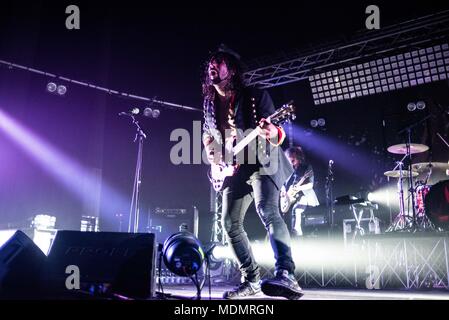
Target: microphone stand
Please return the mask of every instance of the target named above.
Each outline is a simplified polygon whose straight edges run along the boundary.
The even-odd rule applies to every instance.
[[[333,231],[334,227],[334,211],[333,190],[333,185],[334,177],[331,165],[329,165],[328,170],[328,174],[326,178],[326,183],[325,187],[326,191],[326,198],[328,210],[328,220],[330,224],[330,235]]]
[[[139,208],[140,196],[140,188],[142,177],[143,150],[143,145],[144,141],[147,137],[145,133],[134,116],[135,115],[128,114],[132,119],[133,123],[136,127],[137,131],[134,140],[134,142],[138,141],[138,147],[137,160],[134,180],[132,197],[130,209],[128,229],[128,233],[138,233],[139,224],[140,206]]]

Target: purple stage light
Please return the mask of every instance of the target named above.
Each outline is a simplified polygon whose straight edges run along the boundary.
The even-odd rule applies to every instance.
[[[52,93],[56,91],[57,89],[57,85],[55,83],[51,82],[50,81],[47,85],[47,91],[48,91]]]
[[[129,200],[125,198],[119,193],[102,181],[101,173],[100,169],[87,169],[40,138],[34,133],[16,121],[0,108],[0,132],[2,132],[15,143],[29,156],[34,160],[47,172],[64,185],[67,189],[73,193],[82,201],[90,207],[99,207],[100,194],[105,199],[109,199],[105,203],[105,210],[112,213],[129,206]]]
[[[341,168],[346,171],[359,177],[366,177],[372,175],[373,167],[373,158],[368,155],[359,148],[352,148],[343,143],[328,136],[320,132],[316,131],[311,132],[309,128],[303,128],[296,124],[292,125],[294,142],[302,146],[309,152],[327,161],[330,159],[334,160],[336,166]]]

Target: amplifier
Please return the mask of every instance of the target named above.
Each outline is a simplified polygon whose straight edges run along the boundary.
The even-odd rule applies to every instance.
[[[191,209],[161,208],[156,208],[149,214],[148,231],[155,234],[157,242],[162,243],[170,236],[175,233],[182,231],[188,231],[198,237],[198,228],[199,218],[197,209],[194,205]]]
[[[326,206],[320,205],[320,206],[311,207],[311,206],[307,207],[303,213],[301,217],[302,220],[301,227],[304,236],[309,236],[314,237],[328,232],[329,228],[328,219],[327,217],[328,213]]]

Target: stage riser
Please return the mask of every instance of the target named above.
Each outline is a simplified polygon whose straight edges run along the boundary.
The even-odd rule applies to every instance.
[[[433,289],[449,290],[449,238],[446,232],[440,236],[436,235],[430,236],[403,234],[382,235],[359,238],[346,243],[339,240],[325,242],[321,239],[312,240],[304,239],[294,244],[292,248],[296,269],[295,274],[301,286],[305,288],[337,288],[381,290],[406,289],[420,290]],[[273,263],[258,263],[262,264],[262,277],[270,277],[274,275]],[[311,247],[321,256],[311,263],[311,259],[308,255]],[[321,252],[335,252],[326,258]],[[301,255],[294,255],[302,250],[307,252]],[[325,247],[332,244],[332,250]]]

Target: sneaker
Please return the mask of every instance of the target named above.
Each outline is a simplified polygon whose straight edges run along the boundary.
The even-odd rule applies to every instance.
[[[239,299],[256,295],[261,292],[261,287],[259,282],[253,282],[245,281],[235,288],[229,291],[227,291],[223,294],[223,298],[226,299]]]
[[[279,296],[284,297],[290,300],[296,300],[302,297],[303,293],[301,288],[298,284],[293,274],[290,273],[286,270],[277,270],[275,277],[271,279],[263,280],[261,285],[261,289],[264,294],[268,296]]]

